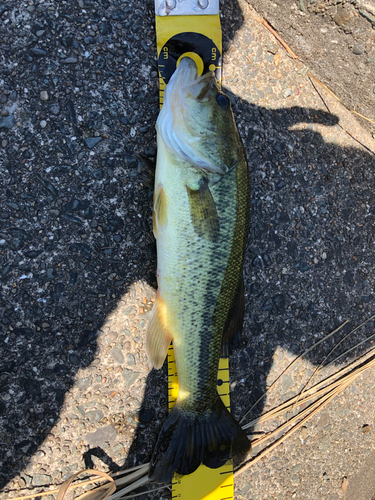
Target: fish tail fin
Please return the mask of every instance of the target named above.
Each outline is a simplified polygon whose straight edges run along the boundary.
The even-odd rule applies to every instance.
[[[175,472],[181,475],[192,474],[202,463],[211,469],[220,467],[233,456],[243,456],[251,449],[251,444],[246,435],[239,424],[229,412],[218,395],[212,407],[200,412],[191,410],[176,404],[171,411],[161,430],[150,462],[149,479],[166,483],[170,482]]]

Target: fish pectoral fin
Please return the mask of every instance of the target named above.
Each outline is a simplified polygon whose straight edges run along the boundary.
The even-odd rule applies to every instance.
[[[157,369],[161,368],[167,355],[168,349],[172,339],[164,325],[163,318],[166,315],[164,310],[165,306],[161,298],[157,297],[151,314],[151,318],[146,329],[146,352],[149,359],[153,366]]]
[[[161,184],[156,189],[154,194],[153,215],[153,230],[155,238],[157,239],[158,230],[166,226],[167,220],[167,206],[165,193]]]
[[[233,301],[227,320],[222,341],[221,357],[227,357],[231,351],[233,347],[238,343],[243,323],[244,310],[245,306],[244,291],[244,284],[243,277],[241,277],[237,290],[237,293]]]
[[[208,186],[207,180],[201,179],[198,189],[193,189],[187,186],[187,190],[189,201],[192,224],[197,235],[203,237],[212,242],[216,240],[220,233],[220,224],[216,205],[211,192]]]

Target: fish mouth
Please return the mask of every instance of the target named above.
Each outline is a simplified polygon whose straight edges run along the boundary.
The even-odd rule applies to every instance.
[[[194,81],[198,79],[198,69],[196,64],[194,60],[187,56],[183,57],[173,75],[172,75],[170,83],[173,85],[178,85],[178,87],[181,83],[184,87],[195,82]]]
[[[198,77],[198,70],[196,62],[187,56],[181,60],[179,65],[172,77],[170,82],[171,86],[181,90],[183,89],[194,98],[201,99],[206,95],[208,89],[215,79],[212,72],[205,73]]]

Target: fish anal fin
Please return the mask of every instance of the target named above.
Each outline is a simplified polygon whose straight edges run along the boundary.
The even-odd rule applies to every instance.
[[[241,277],[237,290],[237,293],[234,300],[229,314],[227,320],[222,341],[222,347],[221,356],[224,357],[228,356],[234,346],[238,344],[243,323],[244,311],[245,307],[244,292],[244,284],[243,277]]]
[[[206,180],[202,179],[197,190],[187,186],[187,191],[189,200],[191,219],[195,232],[198,236],[203,237],[212,242],[216,240],[220,233],[220,224],[218,215],[216,205]]]
[[[146,330],[146,352],[149,359],[153,366],[157,369],[161,368],[167,355],[168,349],[172,339],[166,327],[166,307],[164,302],[158,293],[157,298],[151,313],[151,317]]]
[[[167,205],[165,193],[163,186],[159,185],[156,189],[154,194],[153,215],[153,230],[156,239],[157,237],[158,230],[166,226],[167,222]]]

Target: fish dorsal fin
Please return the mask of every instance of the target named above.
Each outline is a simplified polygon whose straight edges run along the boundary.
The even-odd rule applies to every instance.
[[[149,359],[153,366],[157,369],[161,368],[163,364],[168,351],[168,349],[172,339],[166,327],[166,307],[164,302],[159,293],[158,293],[154,306],[151,313],[151,317],[146,330],[146,352]]]
[[[154,195],[153,216],[153,230],[155,238],[157,237],[158,230],[166,226],[167,220],[167,206],[165,194],[163,187],[161,185],[156,188]]]
[[[232,348],[233,344],[236,344],[236,341],[240,335],[243,324],[243,320],[245,304],[244,293],[244,283],[242,275],[237,289],[237,293],[233,301],[227,320],[224,331],[222,342],[222,351],[221,355],[224,357],[228,356]]]
[[[215,202],[209,188],[207,180],[201,179],[198,189],[193,189],[187,186],[187,191],[189,200],[191,219],[195,232],[198,236],[206,238],[209,241],[214,242],[220,233],[220,224]]]

